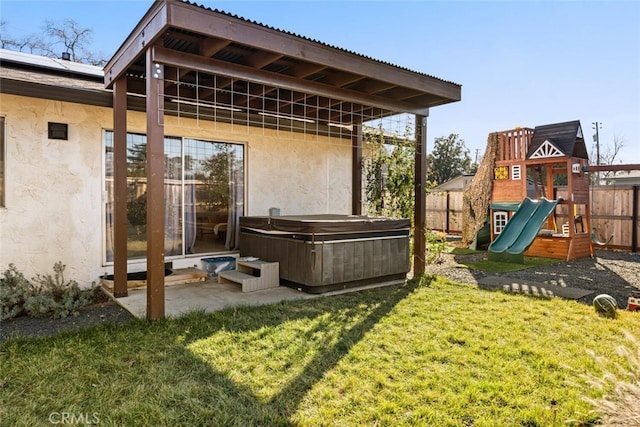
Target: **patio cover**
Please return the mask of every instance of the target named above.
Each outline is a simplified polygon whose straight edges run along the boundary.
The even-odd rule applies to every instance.
[[[426,123],[429,108],[461,100],[461,86],[423,73],[413,71],[216,10],[177,0],[161,0],[154,3],[105,67],[105,87],[114,89],[114,171],[115,197],[114,292],[116,296],[126,296],[126,165],[127,95],[142,95],[146,98],[147,134],[148,213],[147,226],[148,318],[164,317],[164,248],[163,139],[163,115],[177,113],[172,99],[211,100],[222,107],[214,120],[230,120],[239,115],[252,122],[252,117],[261,116],[261,126],[277,126],[280,116],[290,116],[291,122],[306,118],[319,132],[328,131],[337,125],[350,130],[353,143],[352,214],[361,214],[361,192],[362,124],[369,120],[403,113],[414,114],[416,126],[415,212],[414,273],[424,272],[425,229]],[[197,110],[197,102],[183,102],[180,108]],[[267,113],[276,116],[272,122],[263,120]]]

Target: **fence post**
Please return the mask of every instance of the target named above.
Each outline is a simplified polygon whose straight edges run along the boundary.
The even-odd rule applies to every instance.
[[[637,253],[638,249],[638,219],[639,191],[640,187],[637,185],[633,185],[632,210],[633,208],[632,215],[632,251]]]
[[[446,219],[445,228],[447,228],[443,231],[447,234],[449,234],[450,230],[450,192],[448,189],[446,192]]]

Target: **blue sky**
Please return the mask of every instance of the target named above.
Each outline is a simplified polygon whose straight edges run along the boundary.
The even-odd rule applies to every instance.
[[[589,150],[593,144],[593,122],[601,122],[600,141],[602,152],[613,145],[614,138],[621,138],[625,143],[616,163],[640,163],[640,1],[612,2],[533,2],[346,1],[202,1],[198,3],[398,65],[461,84],[463,101],[431,109],[428,125],[428,142],[431,147],[434,138],[456,133],[463,139],[473,159],[477,149],[482,155],[489,132],[580,119]],[[46,19],[59,20],[70,18],[94,30],[92,49],[110,58],[151,5],[151,0],[75,1],[26,1],[0,0],[0,17],[6,24],[7,31],[16,37],[39,32]]]

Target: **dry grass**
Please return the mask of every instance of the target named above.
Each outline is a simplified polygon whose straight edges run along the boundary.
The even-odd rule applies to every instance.
[[[620,345],[617,349],[617,353],[628,361],[629,368],[625,368],[618,364],[611,365],[606,358],[596,356],[595,352],[589,351],[601,367],[604,373],[602,377],[589,376],[585,377],[589,383],[599,390],[612,390],[600,399],[585,399],[595,407],[594,412],[598,414],[603,426],[640,426],[640,342],[631,334],[627,332],[625,334],[630,343],[630,347]]]

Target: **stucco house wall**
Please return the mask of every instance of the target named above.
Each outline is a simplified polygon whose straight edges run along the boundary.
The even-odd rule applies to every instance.
[[[5,207],[0,209],[0,269],[5,270],[11,262],[28,277],[51,272],[54,262],[61,261],[67,265],[66,278],[73,279],[86,286],[99,280],[99,276],[114,271],[104,260],[104,130],[113,129],[113,111],[109,108],[5,94],[0,94],[0,115],[5,117],[6,200]],[[165,117],[165,135],[244,143],[246,147],[245,215],[267,215],[271,207],[279,208],[282,214],[337,213],[348,214],[351,209],[351,141],[258,128],[234,127],[219,123],[208,125],[182,118]],[[49,140],[47,134],[47,122],[68,123],[69,140]],[[146,133],[145,113],[128,112],[128,132]],[[199,257],[174,261],[174,267],[193,265]],[[145,265],[131,265],[130,271],[142,270]]]

